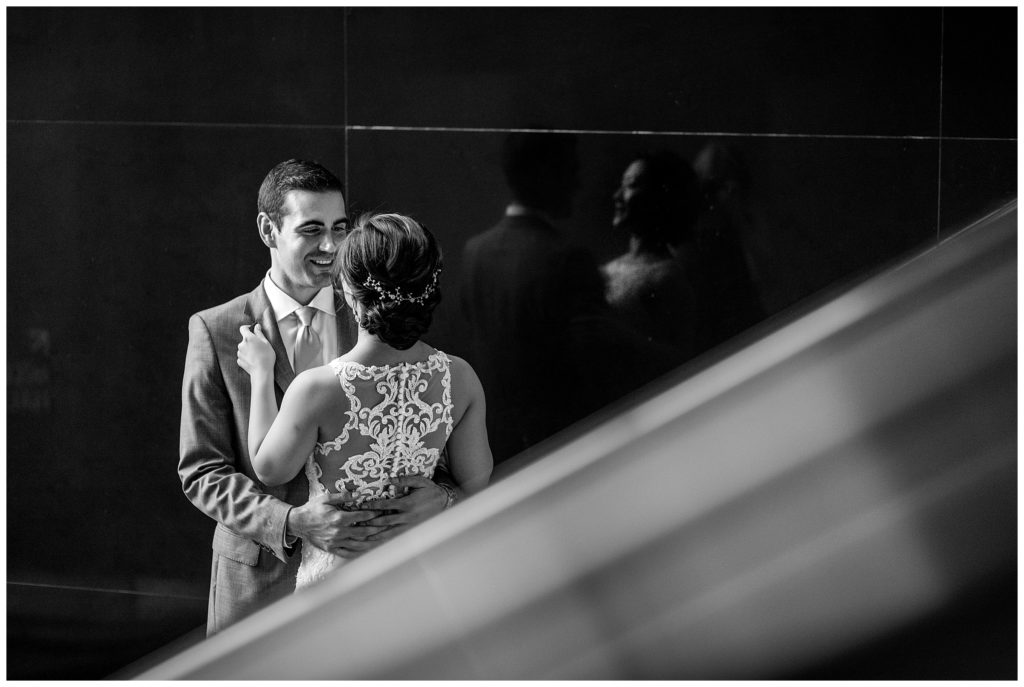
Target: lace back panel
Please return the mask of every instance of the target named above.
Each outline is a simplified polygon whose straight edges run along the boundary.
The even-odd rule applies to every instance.
[[[450,360],[442,351],[435,351],[426,361],[379,367],[335,360],[330,363],[348,399],[347,422],[340,435],[333,440],[317,444],[307,462],[307,476],[310,482],[310,496],[346,491],[354,493],[359,502],[374,498],[395,496],[394,488],[387,483],[390,477],[411,474],[432,477],[442,450],[452,430],[452,414]]]
[[[387,483],[391,476],[414,474],[432,477],[452,428],[450,361],[443,352],[437,351],[422,362],[380,367],[336,360],[330,363],[348,399],[347,421],[340,435],[333,440],[316,444],[306,462],[305,470],[309,483],[310,500],[321,498],[332,492],[347,491],[355,494],[358,502],[374,498],[395,496],[395,488]],[[347,561],[304,542],[296,583],[296,590],[314,585]]]

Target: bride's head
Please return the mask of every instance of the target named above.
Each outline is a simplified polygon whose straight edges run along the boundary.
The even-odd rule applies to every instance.
[[[365,214],[358,218],[341,245],[336,263],[336,281],[340,283],[349,306],[356,315],[360,326],[392,347],[402,350],[409,348],[425,333],[431,322],[432,314],[441,297],[439,281],[442,267],[441,249],[433,235],[413,219],[399,214]]]

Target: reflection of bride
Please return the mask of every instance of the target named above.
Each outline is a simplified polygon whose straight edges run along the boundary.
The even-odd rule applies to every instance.
[[[322,499],[333,493],[349,493],[361,510],[387,511],[388,499],[396,496],[395,485],[431,478],[444,450],[448,454],[448,470],[463,493],[472,494],[486,486],[493,465],[485,425],[483,389],[472,368],[462,359],[437,351],[418,338],[426,331],[440,296],[437,282],[441,269],[441,254],[435,239],[415,221],[397,214],[362,217],[341,245],[336,265],[346,300],[360,328],[355,347],[329,364],[300,373],[285,394],[278,414],[273,386],[274,350],[260,332],[244,332],[238,355],[239,364],[251,375],[252,405],[248,441],[253,465],[262,482],[272,485],[290,481],[304,466],[310,485],[310,499]],[[304,542],[296,589],[316,582],[344,563],[345,559]],[[365,524],[389,525],[386,514]]]
[[[686,161],[668,151],[639,157],[625,169],[620,187],[614,194],[614,229],[629,232],[629,252],[602,266],[608,303],[642,335],[651,340],[673,345],[687,358],[697,352],[698,304],[693,282],[694,262],[692,227],[702,208],[698,184],[692,169]]]

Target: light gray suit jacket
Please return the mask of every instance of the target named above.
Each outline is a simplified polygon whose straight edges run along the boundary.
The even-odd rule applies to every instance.
[[[241,338],[238,328],[259,323],[276,351],[275,378],[278,404],[294,375],[262,282],[253,292],[192,316],[189,323],[189,340],[183,376],[179,472],[184,492],[194,505],[217,522],[213,540],[213,560],[207,630],[210,635],[294,590],[299,544],[292,551],[283,547],[287,513],[291,506],[304,504],[308,498],[308,483],[302,472],[287,484],[269,488],[258,480],[251,465],[247,442],[250,401],[250,385],[247,373],[237,365],[237,345]],[[351,349],[357,338],[356,326],[343,298],[335,297],[338,355]]]

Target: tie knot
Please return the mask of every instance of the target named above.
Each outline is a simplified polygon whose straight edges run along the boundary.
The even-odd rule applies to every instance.
[[[316,308],[309,306],[304,306],[297,309],[296,313],[301,323],[301,325],[307,327],[311,325],[314,316],[316,312]]]

